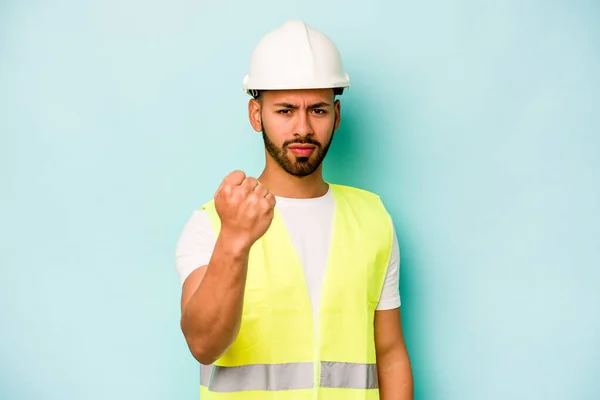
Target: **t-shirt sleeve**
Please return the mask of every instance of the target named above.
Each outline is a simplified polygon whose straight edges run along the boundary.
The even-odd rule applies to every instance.
[[[196,269],[209,263],[216,242],[215,237],[208,214],[203,210],[198,210],[193,212],[183,229],[176,246],[175,257],[175,263],[177,272],[182,286],[187,277]]]
[[[376,310],[388,310],[400,307],[401,299],[399,289],[400,256],[399,246],[396,233],[394,228],[393,235],[393,243],[385,279],[378,305]]]

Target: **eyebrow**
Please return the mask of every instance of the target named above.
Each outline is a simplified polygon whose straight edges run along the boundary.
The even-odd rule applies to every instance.
[[[299,106],[294,104],[283,102],[279,103],[275,103],[274,106],[297,110],[298,108],[299,110]],[[324,102],[319,102],[317,103],[309,104],[308,109],[310,109],[326,107],[330,106],[330,103]]]

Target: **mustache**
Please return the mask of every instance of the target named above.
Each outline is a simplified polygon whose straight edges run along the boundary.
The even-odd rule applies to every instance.
[[[322,147],[320,142],[317,141],[307,137],[308,138],[295,138],[295,139],[284,142],[282,147],[284,148],[289,146],[293,144],[308,144],[313,145],[318,147]]]

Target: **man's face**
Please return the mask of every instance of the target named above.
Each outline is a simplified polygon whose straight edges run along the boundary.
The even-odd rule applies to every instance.
[[[249,104],[249,112],[252,125],[256,131],[262,131],[265,147],[271,158],[283,169],[288,173],[295,176],[306,176],[311,174],[319,168],[329,149],[334,131],[339,127],[340,113],[339,101],[334,101],[334,94],[332,89],[320,89],[318,90],[301,90],[267,91],[262,92],[258,101],[252,99]]]

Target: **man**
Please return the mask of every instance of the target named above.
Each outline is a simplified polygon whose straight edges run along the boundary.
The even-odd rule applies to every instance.
[[[403,338],[398,288],[399,270],[399,251],[392,220],[377,195],[356,188],[326,183],[322,176],[322,163],[340,122],[340,101],[336,99],[349,85],[337,48],[326,36],[298,21],[290,21],[264,37],[254,51],[244,85],[246,92],[253,96],[248,105],[249,121],[255,131],[263,133],[266,161],[262,174],[256,179],[236,170],[224,178],[213,199],[192,215],[178,241],[176,260],[182,284],[181,327],[191,352],[201,364],[201,400],[310,399],[342,400],[363,399],[413,399],[413,386],[410,362]]]

